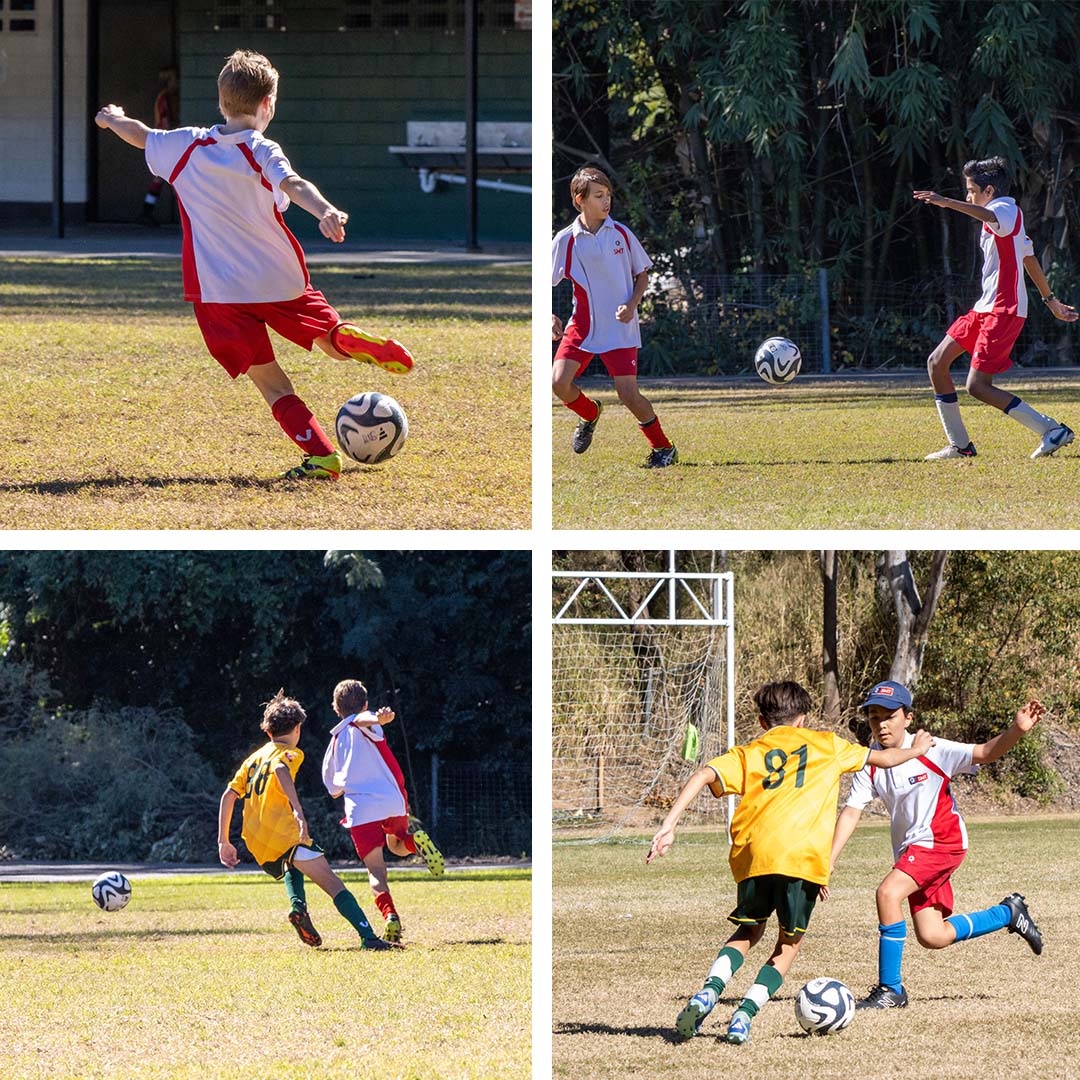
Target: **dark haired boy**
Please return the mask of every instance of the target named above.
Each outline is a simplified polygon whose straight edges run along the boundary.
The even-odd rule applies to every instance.
[[[706,786],[716,798],[730,793],[743,796],[731,822],[730,866],[737,885],[737,905],[728,918],[737,927],[716,958],[703,987],[677,1016],[676,1030],[685,1040],[694,1036],[752,947],[760,941],[774,910],[780,923],[776,946],[730,1020],[726,1040],[739,1045],[748,1041],[751,1019],[779,989],[799,950],[820,890],[829,880],[828,850],[833,834],[841,774],[860,770],[867,763],[886,769],[910,760],[933,744],[930,735],[920,730],[909,749],[869,750],[830,732],[807,729],[805,724],[813,703],[807,691],[797,682],[766,683],[753,696],[765,735],[714,758],[692,775],[651,842],[647,864],[670,850],[681,814]]]
[[[1028,299],[1023,275],[1026,270],[1055,318],[1069,323],[1078,319],[1077,311],[1053,295],[1024,228],[1023,215],[1015,200],[1008,196],[1009,178],[1007,162],[1001,157],[968,161],[963,168],[966,192],[965,202],[948,198],[931,191],[915,191],[912,197],[922,202],[963,213],[982,222],[979,241],[983,256],[982,294],[972,310],[955,320],[928,359],[928,371],[935,393],[937,407],[949,444],[941,450],[927,455],[926,460],[976,457],[976,450],[960,415],[957,393],[948,369],[964,351],[972,356],[965,389],[975,398],[996,408],[1042,437],[1031,458],[1049,456],[1075,439],[1072,429],[1032,408],[1018,397],[994,386],[992,377],[1012,367],[1011,351],[1027,317]]]
[[[619,399],[635,417],[651,448],[645,467],[666,467],[678,462],[678,451],[662,429],[653,407],[637,386],[637,360],[641,342],[637,309],[647,286],[651,260],[629,227],[611,218],[612,187],[607,175],[592,166],[580,168],[570,182],[571,195],[579,214],[572,223],[554,236],[552,247],[552,288],[567,278],[573,283],[574,311],[565,329],[557,315],[552,315],[552,339],[560,342],[553,361],[552,384],[555,395],[580,418],[571,445],[576,454],[584,453],[590,446],[603,405],[587,397],[575,384],[597,354],[613,379]]]
[[[232,812],[238,799],[244,802],[242,836],[250,852],[263,870],[276,880],[284,880],[291,907],[289,920],[304,943],[316,948],[322,941],[307,912],[304,878],[305,874],[329,895],[338,911],[360,935],[363,949],[382,950],[394,947],[376,936],[352,893],[331,869],[320,846],[313,841],[293,782],[304,756],[297,746],[306,714],[301,705],[280,691],[266,705],[261,727],[270,741],[245,759],[223,793],[219,805],[218,841],[220,862],[231,869],[240,863],[237,853],[229,838]]]
[[[339,681],[333,693],[333,708],[340,721],[331,729],[331,738],[324,755],[322,774],[324,784],[333,798],[344,796],[343,825],[348,828],[358,857],[364,862],[374,899],[385,921],[384,940],[400,942],[403,928],[390,890],[383,848],[385,844],[395,855],[421,854],[432,876],[442,876],[445,860],[427,833],[417,827],[410,835],[408,801],[403,774],[383,735],[383,726],[393,721],[395,714],[388,706],[369,712],[367,687],[357,679]]]
[[[858,823],[863,809],[879,797],[889,813],[894,864],[876,891],[879,938],[879,981],[866,998],[855,1004],[857,1009],[905,1007],[909,999],[901,981],[901,962],[907,932],[901,905],[907,900],[918,941],[924,948],[937,949],[1004,929],[1022,936],[1036,955],[1043,950],[1042,936],[1027,909],[1024,897],[1015,891],[991,908],[967,914],[953,914],[954,895],[950,879],[963,860],[968,849],[966,829],[951,792],[950,779],[1000,758],[1040,721],[1045,707],[1034,699],[1017,711],[1013,725],[981,745],[939,740],[924,754],[887,774],[878,773],[871,762],[853,778],[849,799],[837,820],[830,854],[830,871]],[[914,740],[907,729],[913,715],[911,694],[905,686],[891,680],[876,685],[861,706],[867,711],[873,738],[872,749],[911,746]]]

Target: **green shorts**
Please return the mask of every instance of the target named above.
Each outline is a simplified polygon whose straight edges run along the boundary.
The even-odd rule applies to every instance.
[[[283,879],[287,869],[292,865],[297,848],[302,846],[312,851],[323,853],[324,849],[312,840],[303,845],[298,844],[294,845],[287,851],[276,859],[269,862],[259,864],[263,870],[276,880]]]
[[[777,915],[782,932],[789,937],[801,937],[806,930],[819,893],[820,885],[802,879],[776,874],[770,874],[745,879],[737,885],[737,906],[729,916],[729,920],[740,926],[765,923],[774,911]]]

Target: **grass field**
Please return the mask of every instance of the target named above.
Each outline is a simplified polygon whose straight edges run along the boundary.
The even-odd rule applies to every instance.
[[[409,945],[399,953],[368,953],[325,895],[308,885],[309,908],[325,942],[320,950],[303,946],[288,923],[283,886],[261,876],[133,878],[133,899],[124,911],[106,915],[92,904],[89,883],[0,884],[0,1028],[4,1033],[2,1074],[14,1080],[128,1078],[283,1080],[429,1080],[433,1078],[519,1078],[530,1070],[530,884],[527,870],[452,873],[438,882],[403,875],[392,882]],[[366,913],[379,919],[364,879],[345,874]]]
[[[179,259],[77,259],[0,259],[0,472],[0,516],[6,529],[113,528],[527,528],[530,523],[530,338],[528,265],[314,266],[311,279],[345,318],[406,343],[417,360],[413,373],[403,377],[302,349],[271,334],[278,360],[331,438],[338,407],[365,389],[390,393],[404,406],[410,423],[409,442],[394,460],[372,468],[349,463],[339,483],[282,482],[278,476],[301,459],[248,379],[232,380],[207,353],[189,304],[183,303]]]
[[[817,904],[803,948],[779,993],[754,1020],[750,1042],[738,1048],[720,1040],[728,1020],[775,942],[775,919],[694,1040],[681,1044],[674,1039],[674,1017],[701,985],[731,927],[726,918],[736,901],[722,834],[682,830],[668,857],[646,868],[647,842],[554,847],[554,1077],[582,1080],[635,1077],[713,1080],[726,1075],[789,1080],[863,1077],[1038,1080],[1080,1076],[1080,1032],[1075,1021],[1080,984],[1076,961],[1080,940],[1076,911],[1076,852],[1080,839],[1078,818],[969,821],[970,854],[953,879],[958,912],[987,908],[1016,888],[1025,895],[1045,939],[1044,953],[1036,958],[1020,937],[1002,932],[933,952],[920,948],[909,925],[903,971],[910,1007],[871,1014],[859,1013],[846,1031],[827,1037],[806,1037],[797,1026],[792,1002],[801,984],[823,974],[844,980],[859,998],[876,982],[877,926],[873,892],[891,863],[887,827],[879,822],[858,827],[833,878],[831,899]]]
[[[727,529],[850,528],[1023,529],[1080,527],[1080,501],[1074,496],[1080,479],[1080,442],[1053,457],[1031,461],[1029,455],[1040,441],[1031,431],[961,393],[963,416],[980,455],[969,461],[924,462],[922,457],[946,444],[930,390],[925,376],[829,381],[805,377],[784,388],[772,388],[757,380],[690,380],[678,384],[643,381],[643,388],[680,453],[679,466],[661,470],[641,469],[648,450],[632,416],[618,403],[608,380],[585,385],[607,406],[590,450],[580,458],[569,449],[575,418],[560,404],[554,405],[553,522],[556,528],[704,528]],[[1080,431],[1080,378],[1020,373],[1000,377],[999,385]]]

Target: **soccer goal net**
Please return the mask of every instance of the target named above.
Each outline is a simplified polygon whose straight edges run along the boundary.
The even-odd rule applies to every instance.
[[[734,736],[734,660],[731,573],[675,573],[673,557],[669,572],[554,572],[553,661],[552,665],[553,813],[556,826],[598,826],[605,836],[624,826],[645,826],[662,818],[692,771],[733,744]],[[707,817],[730,818],[731,800],[698,799],[694,811]]]

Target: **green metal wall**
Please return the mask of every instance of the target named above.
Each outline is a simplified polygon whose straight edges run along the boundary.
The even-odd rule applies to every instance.
[[[459,245],[464,243],[464,187],[443,184],[431,195],[422,194],[415,172],[387,153],[387,146],[405,144],[407,120],[464,120],[464,38],[459,31],[340,31],[338,5],[292,4],[287,31],[214,31],[208,7],[183,0],[178,5],[179,64],[181,73],[181,123],[208,126],[218,122],[216,78],[225,57],[238,47],[265,53],[281,74],[276,117],[265,134],[281,144],[296,170],[319,187],[329,200],[350,213],[349,238],[359,243],[418,242]],[[519,30],[481,31],[479,37],[479,120],[530,120],[531,33]],[[530,196],[480,189],[478,227],[480,243],[530,242]],[[287,214],[288,225],[301,239],[317,236],[317,221],[295,206]],[[528,173],[506,176],[512,182],[531,183]]]

